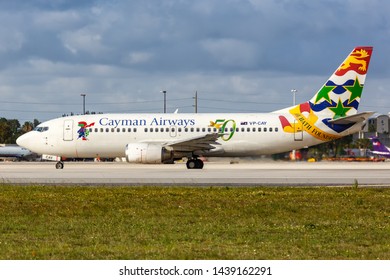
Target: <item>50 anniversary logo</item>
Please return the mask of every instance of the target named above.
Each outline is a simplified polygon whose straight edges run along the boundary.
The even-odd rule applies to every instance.
[[[213,127],[219,130],[220,132],[220,136],[222,140],[226,141],[230,140],[233,136],[235,132],[236,128],[236,122],[232,119],[227,120],[223,119],[217,119],[215,122],[211,121],[209,127]],[[231,127],[230,134],[224,134],[226,126],[230,123],[231,123]]]

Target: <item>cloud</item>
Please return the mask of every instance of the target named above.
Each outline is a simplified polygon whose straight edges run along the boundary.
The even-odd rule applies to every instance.
[[[256,48],[253,44],[241,40],[231,39],[208,39],[202,42],[201,41],[201,46],[219,63],[223,66],[230,66],[248,68],[255,66],[257,61]]]
[[[124,62],[132,65],[136,64],[140,64],[145,63],[151,60],[153,56],[153,54],[149,52],[133,52],[129,54],[124,58]]]
[[[60,36],[61,39],[66,49],[67,49],[73,54],[78,54],[79,52],[88,53],[89,55],[93,54],[97,55],[103,53],[106,49],[102,42],[102,37],[99,33],[92,30],[82,29],[75,32],[66,32]]]
[[[20,50],[22,47],[25,41],[23,34],[20,32],[11,28],[0,27],[0,38],[2,38],[2,42],[0,45],[0,53],[16,52]]]
[[[74,10],[68,11],[36,11],[31,14],[31,22],[35,28],[39,29],[42,31],[54,30],[55,31],[64,30],[77,27],[77,25],[82,25],[83,20],[80,13]]]
[[[91,105],[91,110],[117,112],[136,110],[161,111],[162,97],[159,93],[162,88],[167,89],[171,107],[181,107],[180,111],[193,111],[193,94],[197,90],[201,98],[221,100],[215,104],[204,101],[201,112],[227,109],[224,111],[271,111],[281,105],[291,103],[291,88],[298,88],[297,100],[311,97],[340,62],[356,45],[374,45],[374,53],[364,95],[370,95],[364,101],[386,112],[390,110],[390,98],[386,99],[390,59],[387,54],[390,44],[390,19],[387,12],[390,8],[390,2],[383,0],[372,0],[369,5],[361,0],[335,1],[242,0],[188,1],[175,0],[159,1],[129,1],[87,0],[81,1],[47,0],[15,1],[0,2],[0,95],[3,101],[0,107],[4,116],[25,119],[46,119],[59,116],[67,112],[80,110],[80,92],[87,92],[87,104]],[[30,112],[25,112],[16,106],[10,111],[10,103],[5,103],[16,99],[25,106],[29,104]],[[51,103],[51,113],[45,113],[47,106],[30,105],[34,101],[44,100]],[[133,109],[131,101],[141,101],[146,103],[137,103]],[[113,98],[122,102],[112,102]]]

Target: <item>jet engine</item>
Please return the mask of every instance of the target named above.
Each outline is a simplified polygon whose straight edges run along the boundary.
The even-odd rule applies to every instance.
[[[126,145],[126,149],[125,153],[127,162],[132,163],[150,163],[148,164],[156,163],[160,163],[173,162],[174,158],[173,151],[161,146],[162,145],[147,143],[130,143]]]

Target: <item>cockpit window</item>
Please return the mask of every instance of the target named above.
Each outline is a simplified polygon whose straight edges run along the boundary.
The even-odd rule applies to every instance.
[[[34,131],[43,132],[48,130],[50,128],[46,126],[45,127],[41,127],[39,126],[35,128],[34,127]]]

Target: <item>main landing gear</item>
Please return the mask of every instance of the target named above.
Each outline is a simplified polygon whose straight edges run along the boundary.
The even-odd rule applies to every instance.
[[[64,163],[62,161],[58,161],[55,166],[57,170],[58,169],[63,169],[64,167]]]
[[[190,169],[202,169],[204,165],[203,161],[197,158],[189,158],[186,164],[187,168]]]

